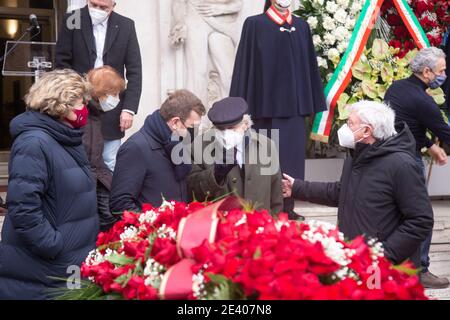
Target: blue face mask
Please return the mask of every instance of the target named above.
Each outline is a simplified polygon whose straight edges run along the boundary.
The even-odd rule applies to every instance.
[[[447,76],[445,75],[435,75],[435,79],[431,80],[429,84],[429,87],[432,89],[436,89],[442,86],[445,82],[447,78]]]

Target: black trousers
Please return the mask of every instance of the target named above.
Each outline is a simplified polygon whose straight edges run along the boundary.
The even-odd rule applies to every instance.
[[[109,230],[120,218],[115,216],[111,213],[109,206],[109,201],[110,193],[108,189],[101,184],[103,183],[97,182],[97,202],[99,218],[100,227],[100,231],[104,232]]]

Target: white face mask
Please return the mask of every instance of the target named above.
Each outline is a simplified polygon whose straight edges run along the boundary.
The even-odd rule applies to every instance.
[[[103,10],[98,9],[89,7],[89,11],[93,25],[97,25],[103,22],[108,18],[109,14],[109,13]]]
[[[116,108],[120,102],[120,98],[115,96],[108,95],[106,100],[102,101],[100,101],[100,105],[103,111],[106,112],[110,111]]]
[[[356,133],[365,127],[367,126],[363,126],[359,128],[359,129],[353,132],[351,130],[346,123],[338,130],[338,136],[340,145],[345,148],[354,149],[356,144],[357,143],[363,140],[364,138],[361,139],[357,141],[354,140],[354,133]]]
[[[291,0],[276,0],[276,2],[280,7],[285,8],[289,8],[291,5]]]
[[[228,129],[223,131],[217,130],[217,134],[216,135],[217,137],[221,142],[227,151],[233,148],[242,143],[244,138],[244,134],[243,134],[231,129]]]

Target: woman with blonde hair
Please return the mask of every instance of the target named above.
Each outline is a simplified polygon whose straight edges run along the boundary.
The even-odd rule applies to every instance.
[[[9,178],[7,198],[8,212],[5,218],[0,245],[0,299],[46,299],[51,297],[51,288],[67,285],[55,279],[79,274],[79,268],[90,251],[94,249],[99,227],[96,203],[96,193],[94,180],[82,142],[82,128],[87,122],[88,112],[85,102],[89,99],[90,85],[83,77],[71,70],[57,70],[45,74],[31,88],[25,99],[27,111],[14,119],[9,126],[14,139],[9,164]]]
[[[107,231],[116,221],[118,217],[114,217],[109,208],[109,197],[111,189],[112,179],[112,173],[106,165],[103,159],[104,141],[102,131],[101,115],[116,108],[120,101],[119,95],[125,90],[125,82],[115,69],[106,65],[92,70],[88,73],[87,78],[92,87],[91,93],[92,98],[88,105],[89,113],[88,123],[84,129],[83,143],[86,149],[89,161],[97,180],[97,201],[100,226],[101,231]]]

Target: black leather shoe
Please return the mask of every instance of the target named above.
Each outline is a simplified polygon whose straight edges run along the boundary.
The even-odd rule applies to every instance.
[[[299,214],[293,210],[289,212],[288,211],[288,216],[289,220],[294,220],[298,222],[302,222],[305,221],[305,217]]]

